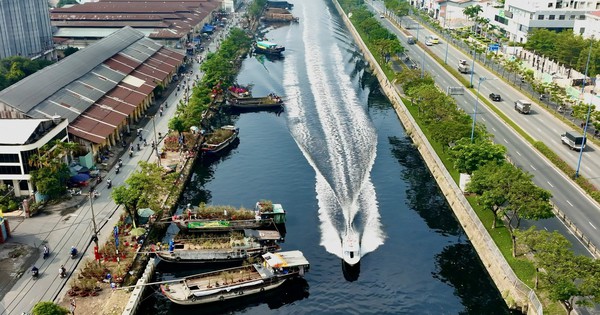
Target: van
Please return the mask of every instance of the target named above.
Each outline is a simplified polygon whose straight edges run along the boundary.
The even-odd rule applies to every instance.
[[[412,36],[408,36],[407,39],[407,43],[410,45],[412,45],[416,43],[416,39]]]
[[[430,35],[426,36],[426,41],[428,41],[432,44],[438,44],[439,42],[439,38],[437,36],[433,35]]]

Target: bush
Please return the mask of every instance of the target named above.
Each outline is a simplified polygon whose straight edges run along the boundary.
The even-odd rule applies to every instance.
[[[43,302],[38,302],[34,307],[32,311],[32,315],[66,315],[70,313],[70,311],[63,307],[53,303],[54,302],[46,301],[41,301]]]

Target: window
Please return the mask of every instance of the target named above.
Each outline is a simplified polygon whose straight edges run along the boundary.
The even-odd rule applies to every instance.
[[[580,15],[579,18],[579,20],[585,20],[585,15]]]
[[[551,2],[549,3],[548,4],[548,8],[552,8],[553,7],[553,3]]]
[[[555,20],[555,15],[549,15],[549,20]]]
[[[17,154],[0,154],[0,163],[19,163],[19,155]]]
[[[544,15],[538,15],[538,20],[544,20]]]
[[[0,166],[0,174],[12,174],[10,175],[22,174],[20,166]]]
[[[559,20],[565,20],[565,15],[559,15]]]
[[[579,31],[580,34],[583,35],[585,31],[585,27],[581,27]]]
[[[574,20],[575,19],[575,15],[570,15],[569,21],[570,20]]]

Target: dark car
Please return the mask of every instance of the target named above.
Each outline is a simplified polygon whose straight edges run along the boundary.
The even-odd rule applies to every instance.
[[[489,98],[494,101],[502,101],[502,99],[500,95],[499,94],[491,93],[490,95],[489,93]]]

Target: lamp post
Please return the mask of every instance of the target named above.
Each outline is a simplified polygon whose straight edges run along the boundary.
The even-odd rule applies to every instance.
[[[90,205],[92,217],[93,229],[93,233],[92,240],[94,241],[96,248],[99,248],[97,233],[97,227],[95,219],[95,214],[93,206],[94,193],[94,189],[89,192]]]
[[[158,166],[161,166],[161,162],[160,155],[158,149],[159,140],[157,136],[155,124],[155,115],[153,115],[152,118],[153,128],[155,140],[155,145],[154,149],[156,153],[157,157],[157,162]]]
[[[473,53],[472,64],[470,76],[470,87],[473,87],[473,82],[474,70],[474,66],[476,51],[474,47],[473,49]]]
[[[587,130],[589,122],[591,111],[591,101],[588,105],[588,109],[585,123],[583,131],[583,142],[579,154],[575,177],[576,179],[579,175],[579,172],[581,164],[583,151],[584,151],[584,147],[587,140]],[[582,88],[581,93],[584,98],[585,83],[586,84],[591,56],[593,42],[593,35],[590,39],[590,46],[587,60],[586,64],[586,68],[583,82],[582,83]]]
[[[448,53],[449,45],[449,41],[451,37],[452,36],[450,36],[446,38],[447,45],[446,46],[445,56],[444,63],[447,64]],[[449,19],[449,13],[447,9],[449,8],[446,8],[446,16],[447,14]],[[445,26],[447,18],[445,18],[444,21],[444,26]],[[445,27],[444,28],[445,30]]]
[[[486,78],[484,77],[479,77],[479,81],[477,91],[475,104],[474,109],[473,120],[472,124],[471,137],[470,136],[471,143],[473,143],[474,137],[474,133],[476,122],[477,113],[479,96],[479,90],[482,82],[486,80]]]

